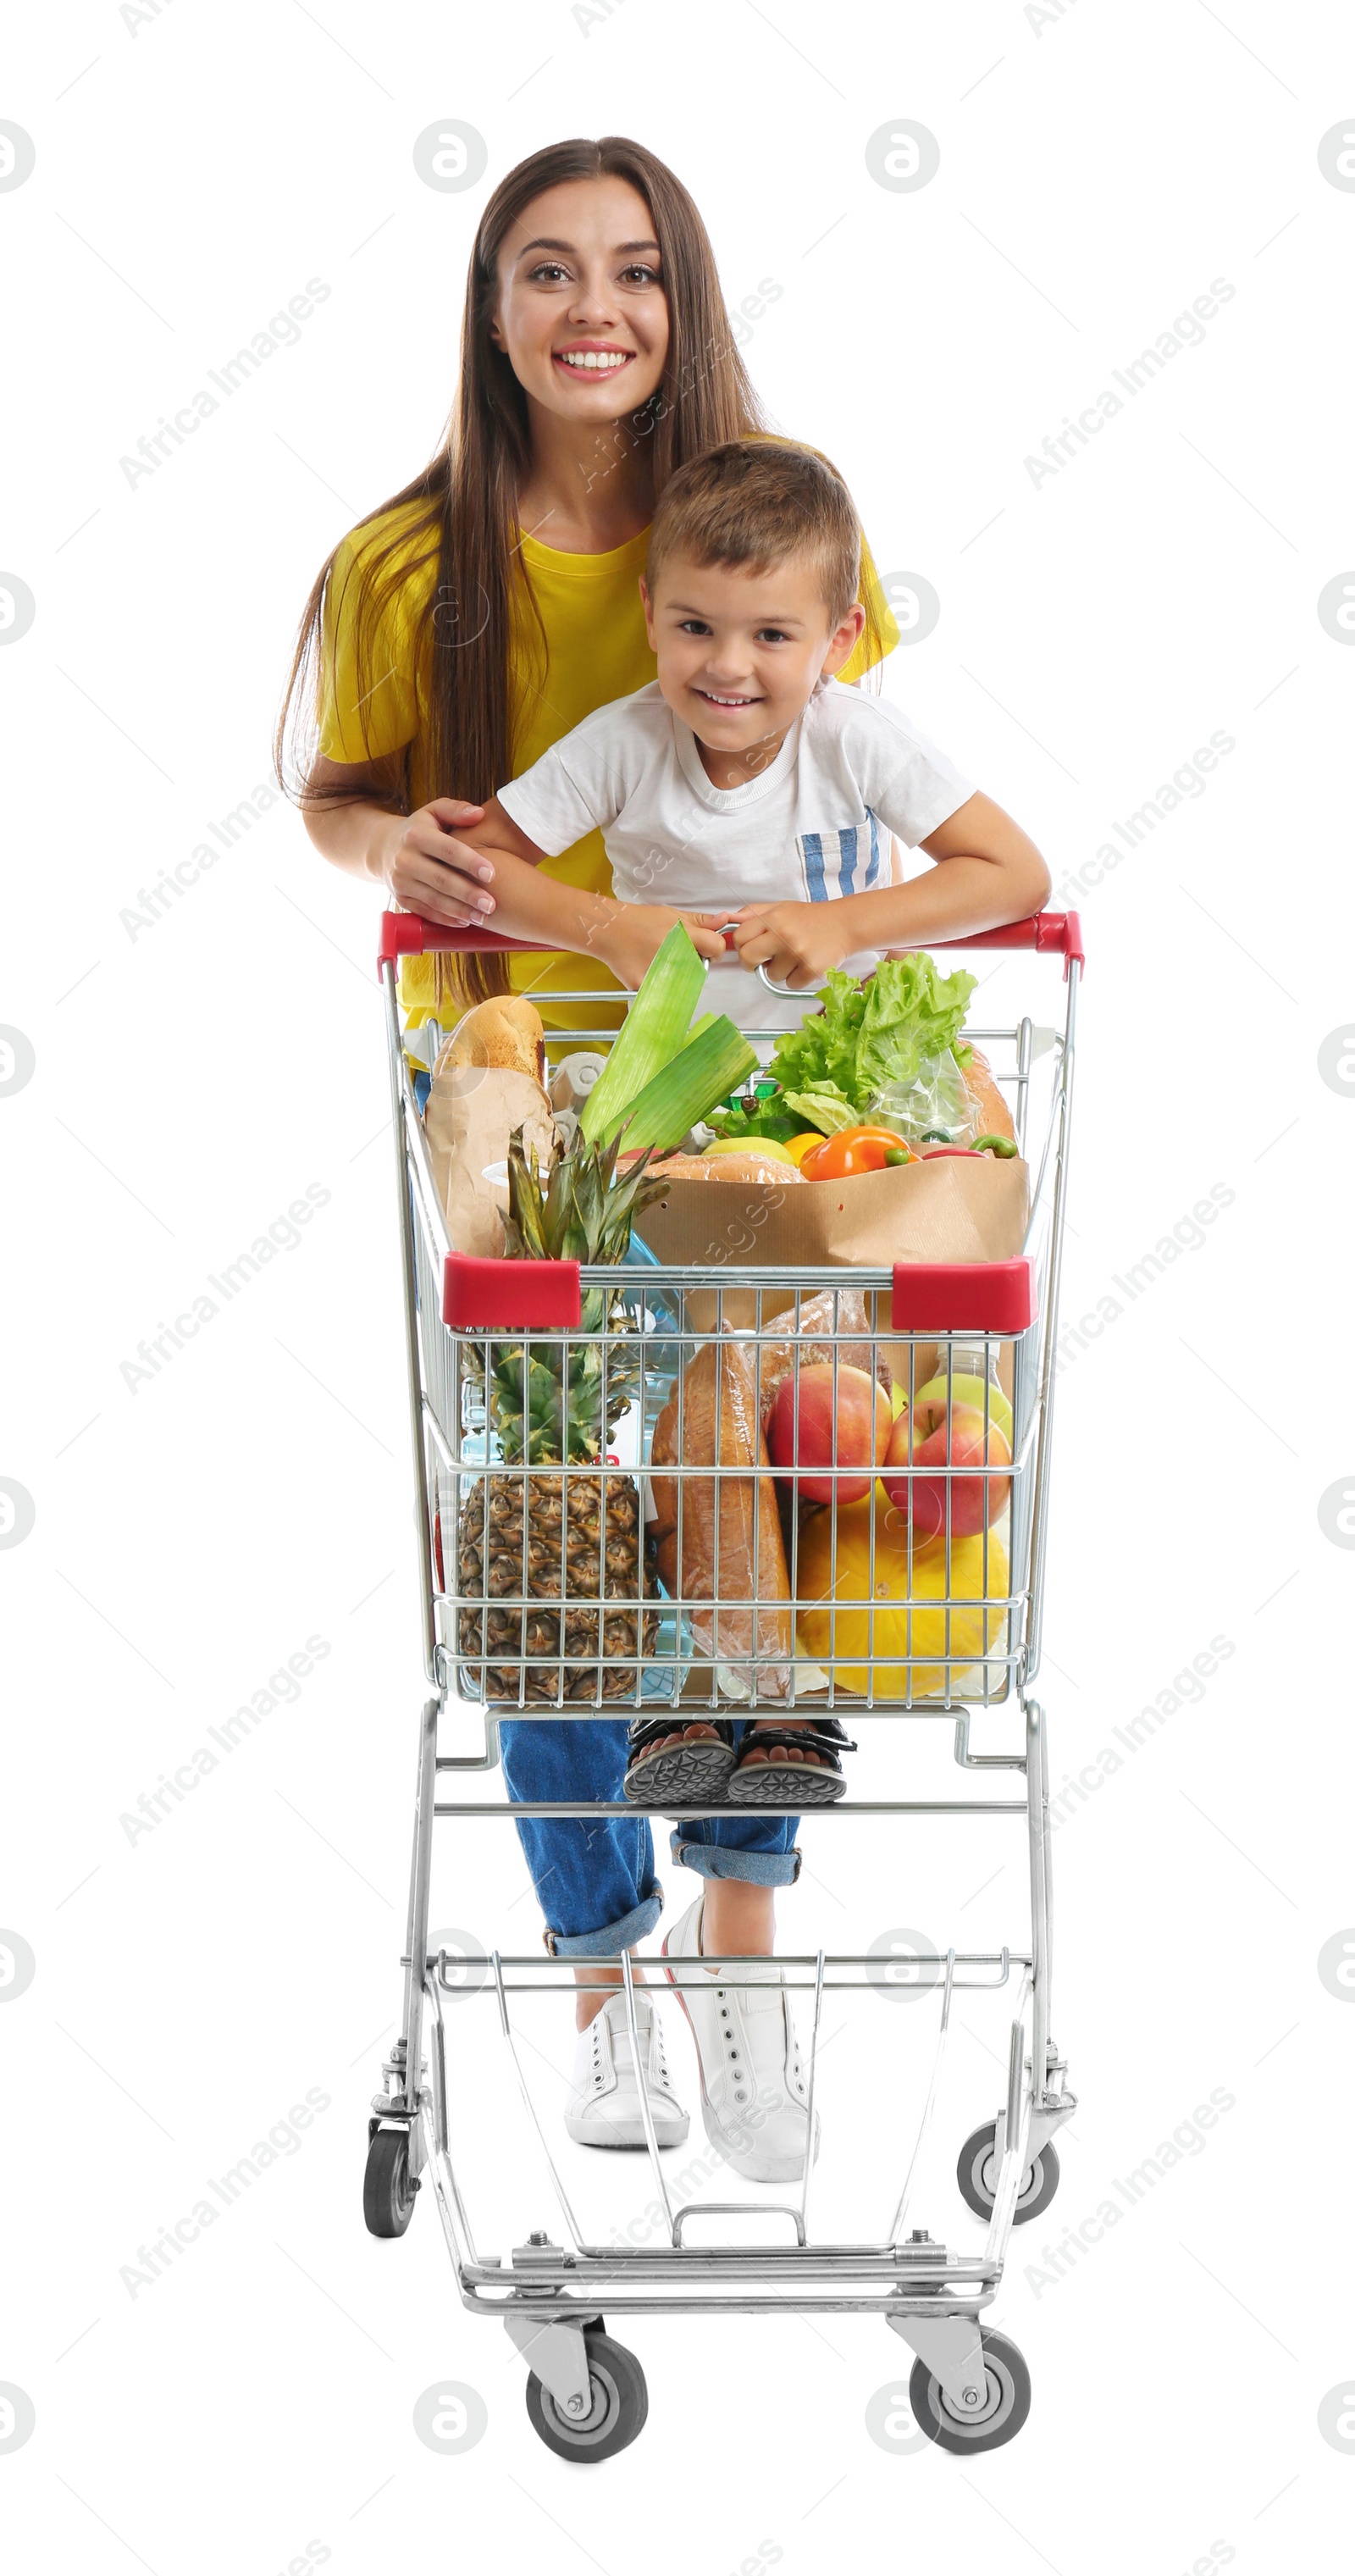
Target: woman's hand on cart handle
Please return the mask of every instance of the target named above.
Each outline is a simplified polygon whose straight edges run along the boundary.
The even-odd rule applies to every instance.
[[[495,873],[491,857],[455,837],[457,832],[482,823],[485,809],[480,805],[440,796],[408,816],[394,816],[381,855],[381,877],[398,905],[432,922],[456,928],[486,927],[495,911],[495,899],[489,890]]]

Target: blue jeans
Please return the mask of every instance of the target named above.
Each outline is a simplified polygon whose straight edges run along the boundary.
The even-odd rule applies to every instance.
[[[663,1891],[654,1874],[654,1851],[648,1816],[518,1819],[517,1829],[546,1921],[545,1946],[552,1955],[615,1957],[654,1930],[663,1909]],[[627,1764],[627,1725],[622,1720],[570,1719],[547,1721],[516,1719],[501,1722],[500,1749],[506,1785],[511,1799],[549,1801],[618,1800]],[[707,1878],[734,1878],[768,1886],[791,1885],[799,1875],[800,1855],[794,1841],[799,1819],[750,1813],[746,1816],[724,1816],[679,1824],[670,1836],[673,1860]],[[674,1731],[690,1721],[690,1713],[674,1712]]]

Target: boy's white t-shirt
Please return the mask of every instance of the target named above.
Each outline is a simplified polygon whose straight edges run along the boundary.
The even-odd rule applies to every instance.
[[[656,682],[598,709],[498,794],[513,822],[549,857],[559,854],[600,826],[618,900],[706,911],[777,900],[829,901],[891,883],[889,833],[916,847],[975,792],[956,766],[892,704],[831,679],[821,681],[766,772],[735,790],[717,790],[706,774],[694,734],[666,703]],[[768,1030],[797,1025],[810,997],[779,998],[733,959],[711,970],[718,987],[709,1000],[745,1027]],[[844,959],[847,971],[864,976],[878,962],[879,950]]]

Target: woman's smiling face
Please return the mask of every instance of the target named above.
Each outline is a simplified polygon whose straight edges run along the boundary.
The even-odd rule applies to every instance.
[[[603,424],[641,408],[661,383],[669,338],[669,318],[653,221],[644,198],[627,181],[611,176],[565,183],[538,196],[525,209],[504,240],[499,267],[499,297],[489,336],[504,351],[529,398],[560,418]]]

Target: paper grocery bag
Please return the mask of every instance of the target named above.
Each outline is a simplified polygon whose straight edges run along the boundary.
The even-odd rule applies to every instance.
[[[504,1252],[504,1221],[508,1208],[507,1180],[489,1175],[506,1167],[510,1134],[522,1126],[526,1151],[544,1168],[555,1158],[555,1134],[549,1104],[539,1083],[523,1072],[504,1068],[450,1066],[434,1076],[423,1120],[435,1184],[446,1213],[451,1244],[459,1253],[484,1258],[499,1258]]]
[[[675,1178],[664,1198],[646,1210],[639,1231],[660,1262],[704,1274],[745,1267],[825,1269],[840,1266],[891,1267],[897,1262],[974,1262],[1007,1259],[1019,1253],[1029,1217],[1029,1173],[1024,1159],[943,1155],[848,1179],[779,1185]],[[713,1329],[717,1297],[702,1284],[686,1292],[687,1311],[696,1331]],[[751,1293],[725,1290],[721,1312],[731,1325],[752,1323],[755,1305]],[[789,1294],[775,1299],[764,1292],[764,1317],[792,1303]]]

